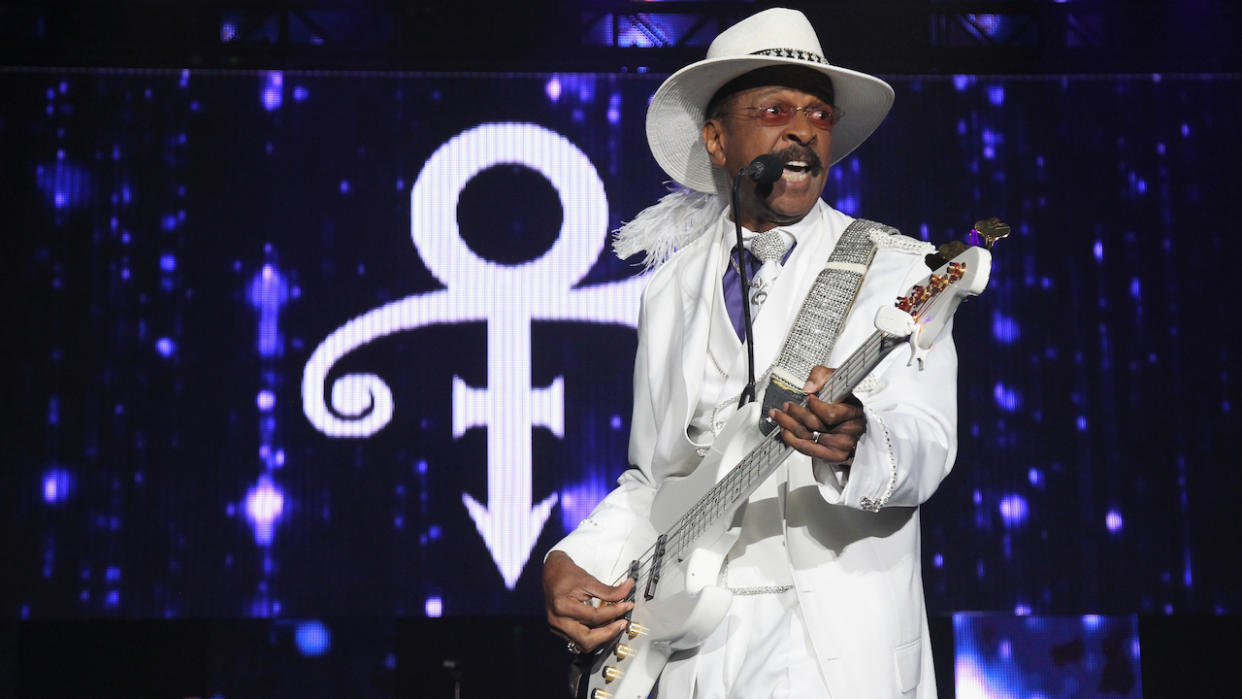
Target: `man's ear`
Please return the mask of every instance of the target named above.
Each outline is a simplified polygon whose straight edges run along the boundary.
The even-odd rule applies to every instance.
[[[701,133],[704,144],[713,165],[717,167],[723,167],[726,161],[724,150],[725,133],[722,123],[718,120],[713,119],[708,121],[703,125]]]

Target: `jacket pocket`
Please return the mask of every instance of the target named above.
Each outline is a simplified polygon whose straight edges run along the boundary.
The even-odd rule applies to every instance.
[[[917,638],[913,641],[897,646],[894,650],[894,658],[898,688],[903,694],[914,690],[918,687],[921,677],[921,661],[922,657],[921,638]]]

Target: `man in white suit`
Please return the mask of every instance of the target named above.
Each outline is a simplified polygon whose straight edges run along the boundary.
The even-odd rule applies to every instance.
[[[619,232],[618,253],[625,256],[644,249],[655,271],[644,294],[640,320],[628,469],[613,492],[545,559],[544,584],[550,626],[578,650],[595,648],[623,630],[632,580],[612,587],[638,552],[629,536],[648,516],[654,494],[665,477],[691,473],[737,406],[748,377],[743,304],[753,312],[754,372],[764,378],[774,362],[812,284],[852,219],[821,202],[829,165],[847,155],[879,125],[892,103],[892,89],[880,79],[827,64],[815,32],[801,13],[777,9],[758,13],[720,34],[704,59],[672,75],[654,95],[647,117],[648,139],[655,159],[684,190],[666,197]],[[921,581],[918,508],[947,476],[956,452],[956,355],[947,329],[919,372],[902,351],[894,352],[843,402],[831,404],[811,398],[806,409],[789,402],[768,413],[796,453],[752,496],[742,512],[742,536],[730,552],[718,583],[734,592],[728,616],[699,648],[672,656],[657,685],[661,697],[933,697],[935,690]],[[837,367],[873,330],[874,313],[928,274],[922,258],[934,248],[889,230],[871,236],[877,248],[826,364]],[[735,229],[726,194],[733,175],[765,153],[780,156],[780,179],[767,186],[743,177],[737,216],[749,237],[775,230],[779,239],[774,264],[754,262],[761,294],[744,298],[732,249]],[[817,365],[802,390],[817,391],[831,372]]]

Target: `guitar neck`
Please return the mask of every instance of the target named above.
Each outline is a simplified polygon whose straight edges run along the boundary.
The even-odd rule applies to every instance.
[[[841,401],[853,391],[857,386],[879,363],[888,354],[903,343],[902,338],[897,338],[877,330],[848,358],[834,372],[821,390],[817,393],[817,397],[825,402],[834,403]]]
[[[665,533],[667,550],[676,560],[680,560],[702,534],[714,525],[722,515],[734,511],[741,502],[747,499],[776,469],[793,450],[780,437],[781,430],[775,429],[736,465]],[[877,331],[857,350],[839,366],[816,396],[822,400],[832,403],[842,400],[896,347],[902,344],[902,339]]]

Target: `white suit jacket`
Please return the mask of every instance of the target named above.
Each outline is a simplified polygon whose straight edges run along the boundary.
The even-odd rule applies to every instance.
[[[785,541],[797,595],[826,684],[838,699],[936,696],[921,579],[918,506],[930,496],[951,468],[956,450],[956,356],[948,327],[920,371],[908,365],[909,351],[898,347],[855,392],[864,405],[867,424],[849,471],[794,453],[787,462],[788,481],[781,489]],[[666,476],[689,472],[699,463],[701,444],[692,443],[686,430],[696,406],[706,362],[728,365],[724,396],[736,395],[745,383],[746,358],[722,306],[720,261],[732,238],[732,222],[722,219],[716,227],[679,251],[654,273],[643,296],[634,377],[634,399],[629,456],[632,467],[620,477],[618,487],[557,547],[590,573],[612,584],[641,552],[628,535],[647,516],[655,491]],[[805,296],[851,218],[822,203],[810,215],[822,218],[816,234],[799,240],[755,323],[756,374],[762,374],[775,360]],[[835,367],[871,334],[876,308],[892,302],[929,273],[922,259],[931,246],[900,235],[879,247],[828,363]],[[736,356],[720,357],[729,336]]]

